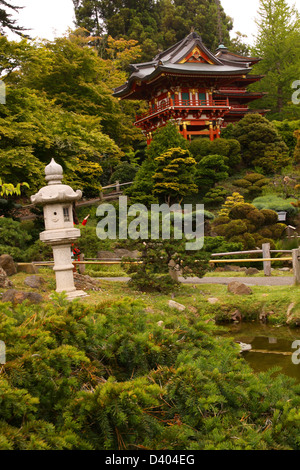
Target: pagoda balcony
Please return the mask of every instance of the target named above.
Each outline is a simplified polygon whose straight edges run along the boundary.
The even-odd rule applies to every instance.
[[[201,100],[195,99],[183,100],[177,99],[167,98],[158,104],[152,107],[146,112],[140,115],[136,115],[136,119],[135,124],[139,124],[153,117],[156,117],[168,111],[183,110],[189,111],[200,110],[206,111],[211,110],[216,110],[229,111],[232,107],[229,103],[229,99],[217,100]]]
[[[232,111],[237,110],[241,110],[243,111],[248,109],[248,105],[246,104],[231,104]]]

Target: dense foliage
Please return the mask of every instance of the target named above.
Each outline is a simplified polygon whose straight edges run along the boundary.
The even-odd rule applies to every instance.
[[[240,142],[243,161],[247,168],[260,168],[266,174],[270,174],[278,172],[289,164],[291,160],[287,146],[272,123],[265,118],[258,114],[248,114],[235,125],[233,131],[233,136]]]
[[[192,27],[201,34],[203,40],[207,47],[213,50],[219,45],[219,41],[229,44],[230,40],[229,32],[232,28],[232,20],[225,13],[220,3],[213,0],[191,0],[187,1],[177,0],[161,0],[157,1],[151,0],[136,1],[121,0],[98,0],[94,1],[86,0],[73,0],[77,25],[87,29],[90,34],[102,38],[99,42],[99,50],[103,55],[103,36],[109,35],[115,38],[138,39],[142,47],[142,61],[149,61],[158,53],[159,49],[165,50],[188,35]]]
[[[251,51],[254,56],[259,57],[263,59],[254,67],[254,74],[261,74],[265,76],[261,83],[252,85],[251,89],[266,92],[263,98],[255,102],[252,106],[260,109],[264,108],[270,110],[268,118],[282,120],[285,118],[294,119],[299,119],[300,115],[299,110],[299,106],[292,102],[292,95],[294,91],[291,84],[295,81],[299,79],[300,59],[300,20],[299,13],[295,7],[290,5],[286,0],[260,0],[257,21],[258,32],[255,38],[254,46]]]
[[[118,44],[111,40],[109,44],[111,54],[115,51],[118,58],[104,60],[99,57],[93,48],[89,46],[79,30],[65,38],[59,38],[52,42],[30,44],[25,40],[18,42],[9,41],[0,35],[0,66],[3,71],[7,92],[7,105],[0,108],[0,151],[1,177],[14,184],[25,181],[29,184],[32,191],[43,184],[43,169],[53,156],[63,167],[66,180],[84,191],[85,196],[98,196],[102,184],[108,183],[112,172],[127,152],[133,150],[135,143],[141,142],[141,137],[131,124],[130,106],[121,106],[117,100],[112,97],[111,83],[125,80],[120,67],[125,54],[134,55],[134,45],[126,43]]]
[[[222,215],[214,220],[213,224],[213,228],[217,235],[225,237],[226,240],[231,242],[242,243],[245,250],[260,248],[263,243],[269,243],[274,250],[274,240],[280,239],[283,235],[286,225],[278,223],[278,216],[275,211],[268,209],[259,210],[254,205],[245,203],[234,205],[227,215]]]
[[[12,12],[18,12],[21,8],[10,1],[4,0],[0,0],[0,33],[3,34],[5,30],[9,30],[14,33],[24,37],[26,29],[18,25],[16,20],[12,18]]]
[[[13,307],[9,304],[0,304],[0,338],[5,338],[7,363],[0,368],[0,446],[1,450],[74,450],[92,449],[96,450],[177,449],[185,450],[222,449],[248,450],[299,449],[299,390],[292,385],[292,379],[280,375],[272,378],[272,372],[255,375],[238,353],[238,347],[229,339],[213,336],[214,326],[190,312],[180,316],[167,308],[164,314],[148,314],[141,302],[128,299],[113,304],[89,306],[76,302],[66,305],[62,297],[57,296],[51,304]]]

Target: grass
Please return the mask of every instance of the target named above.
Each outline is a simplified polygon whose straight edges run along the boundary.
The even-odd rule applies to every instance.
[[[243,321],[258,321],[261,315],[266,316],[269,324],[276,325],[288,325],[292,327],[300,325],[300,287],[294,286],[251,286],[252,295],[235,295],[228,292],[226,285],[220,284],[182,284],[178,290],[170,294],[146,293],[134,290],[128,286],[127,282],[99,280],[100,291],[87,291],[88,296],[77,301],[92,304],[107,305],[127,297],[142,300],[148,310],[162,319],[171,309],[167,303],[172,299],[184,305],[188,311],[192,311],[195,315],[217,323],[225,323],[232,322],[232,315],[237,309],[241,313]],[[39,273],[45,281],[42,287],[37,290],[42,296],[45,302],[51,301],[50,295],[55,291],[55,275],[51,268],[40,268]],[[18,273],[10,278],[13,283],[15,289],[26,291],[32,290],[23,283],[28,274],[24,273]],[[292,303],[291,313],[287,324],[287,312]],[[219,299],[216,303],[210,303],[209,298]],[[230,272],[230,275],[241,273]],[[178,315],[185,314],[179,311]]]
[[[207,273],[204,277],[246,277],[245,272],[243,271],[211,271]],[[278,269],[274,269],[272,272],[272,276],[293,276],[293,274],[291,271],[285,272],[287,271],[281,271]],[[265,277],[264,272],[261,270],[260,272],[247,277]]]

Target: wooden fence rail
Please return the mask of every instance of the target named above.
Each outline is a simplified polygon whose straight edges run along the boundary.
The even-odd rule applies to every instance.
[[[300,249],[286,250],[270,250],[270,245],[266,243],[262,250],[251,250],[238,252],[214,253],[211,255],[213,259],[209,261],[210,264],[225,263],[234,263],[263,262],[264,268],[264,273],[267,277],[271,275],[271,262],[277,262],[292,261],[294,280],[294,285],[300,285]],[[84,271],[85,265],[112,265],[124,263],[129,264],[139,264],[143,262],[138,260],[132,261],[124,261],[120,258],[114,259],[108,259],[96,260],[94,259],[71,260],[74,265],[82,266]],[[254,254],[260,253],[264,256],[260,258],[218,259],[214,258],[218,256],[235,255]],[[291,253],[290,257],[275,258],[270,256],[270,253]],[[48,261],[50,262],[31,262],[35,266],[53,266],[54,262]],[[20,266],[31,263],[16,263]]]

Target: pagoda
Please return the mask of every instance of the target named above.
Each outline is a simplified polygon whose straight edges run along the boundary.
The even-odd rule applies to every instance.
[[[247,91],[247,86],[261,79],[261,75],[251,75],[252,66],[260,60],[259,58],[245,57],[229,52],[225,45],[220,45],[214,54],[205,47],[200,36],[195,32],[191,32],[188,36],[165,51],[161,52],[150,62],[135,64],[131,64],[131,74],[127,82],[114,90],[114,96],[121,99],[144,100],[148,101],[148,111],[136,117],[135,125],[143,131],[149,145],[152,139],[152,133],[158,128],[163,126],[169,121],[174,121],[183,137],[190,140],[195,137],[206,136],[213,140],[220,137],[221,128],[237,121],[244,117],[248,112],[257,112],[264,115],[268,110],[249,110],[248,104],[253,100],[261,98],[265,93],[256,93]]]

